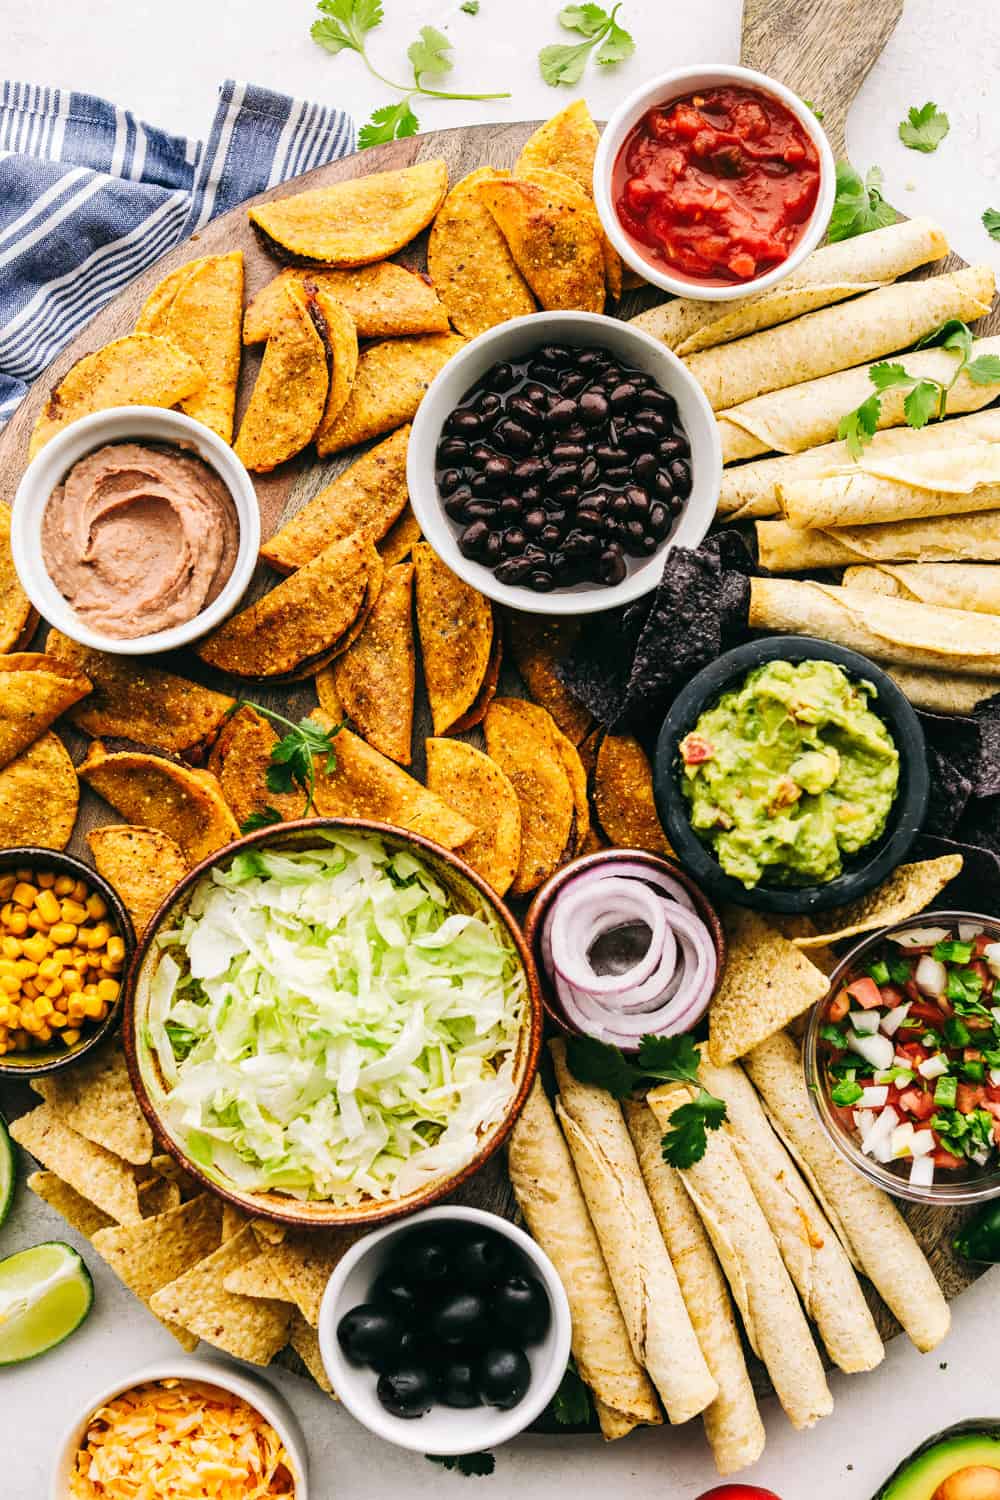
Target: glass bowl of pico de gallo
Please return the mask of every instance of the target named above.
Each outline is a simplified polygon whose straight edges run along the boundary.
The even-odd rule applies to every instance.
[[[827,997],[811,1013],[803,1059],[815,1111],[835,1147],[870,1181],[899,1198],[942,1206],[974,1203],[1000,1195],[1000,919],[973,913],[934,910],[884,928],[855,945],[833,972]]]

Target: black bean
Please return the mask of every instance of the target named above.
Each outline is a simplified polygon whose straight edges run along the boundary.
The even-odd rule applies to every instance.
[[[658,470],[657,457],[651,453],[640,453],[633,463],[633,473],[636,480],[644,484],[648,484],[654,480]]]
[[[528,575],[527,582],[530,587],[541,592],[549,592],[555,585],[555,577],[549,569],[535,569]]]
[[[554,365],[542,360],[532,361],[529,372],[535,381],[542,382],[547,386],[551,386],[557,383],[560,372]]]
[[[467,494],[460,492],[445,500],[444,507],[446,514],[452,519],[458,521],[465,519],[465,509],[469,498]]]
[[[562,440],[574,443],[584,443],[591,435],[587,429],[581,422],[578,421],[571,424],[563,430],[562,436]]]
[[[690,466],[684,459],[676,459],[670,463],[669,468],[674,484],[676,494],[683,499],[690,495],[692,481]]]
[[[674,491],[674,481],[668,469],[658,472],[653,482],[653,488],[659,497],[665,500],[673,499]]]
[[[577,443],[561,443],[554,444],[550,451],[550,456],[555,463],[578,463],[584,460],[588,454],[584,445]]]
[[[482,415],[487,418],[495,416],[502,408],[502,402],[500,396],[492,392],[488,392],[482,397],[479,408]]]
[[[600,471],[596,459],[591,456],[583,460],[580,467],[580,478],[581,484],[588,487],[596,482]]]
[[[560,526],[564,526],[567,516],[567,509],[559,505],[555,498],[552,497],[546,500],[545,507],[547,520],[553,524]]]
[[[439,493],[446,497],[454,492],[462,483],[462,472],[457,469],[446,469],[439,475],[438,482]]]
[[[523,395],[514,395],[507,401],[507,413],[533,432],[540,430],[544,420],[541,405],[526,399]]]
[[[613,466],[605,469],[603,476],[604,481],[613,484],[623,484],[627,482],[631,474],[631,468],[627,463],[621,465]]]
[[[649,507],[649,496],[643,488],[631,484],[624,492],[624,496],[628,503],[630,511],[633,517],[640,519],[644,518],[648,513]]]
[[[478,559],[487,537],[491,534],[485,521],[480,520],[474,522],[463,530],[459,535],[458,542],[459,547],[464,556],[473,559]]]
[[[628,454],[624,448],[607,444],[602,444],[595,447],[594,456],[601,465],[605,467],[627,462]]]
[[[599,425],[607,419],[609,411],[609,404],[607,398],[602,394],[594,390],[588,390],[580,397],[579,404],[580,415],[585,424],[592,427]]]
[[[626,577],[627,567],[624,557],[620,548],[616,546],[609,546],[600,554],[600,576],[602,581],[611,586],[619,584]]]
[[[568,557],[580,558],[592,555],[599,547],[599,540],[595,535],[586,533],[575,527],[566,536],[563,543],[563,549]]]
[[[635,404],[638,397],[638,392],[636,387],[632,382],[626,381],[612,387],[608,397],[609,405],[613,413],[623,415],[631,410]]]
[[[495,570],[495,576],[499,582],[507,586],[521,584],[532,568],[532,562],[524,556],[515,556],[507,559],[499,564]]]
[[[575,505],[579,500],[582,492],[580,486],[576,484],[561,485],[561,486],[552,493],[552,498],[562,505]]]
[[[567,582],[571,576],[573,571],[572,562],[563,550],[555,550],[550,554],[549,566],[555,575],[557,582]]]
[[[503,418],[494,429],[494,437],[503,447],[519,451],[523,451],[531,447],[533,441],[531,432],[520,423],[508,418]]]
[[[521,497],[523,505],[530,507],[538,504],[543,499],[543,490],[541,485],[533,484],[524,488]]]
[[[469,482],[469,486],[473,495],[478,498],[486,498],[491,494],[493,487],[484,474],[475,472]]]
[[[537,534],[547,522],[545,511],[537,507],[526,512],[523,517],[523,526],[528,533]]]
[[[667,504],[670,512],[672,516],[678,516],[683,508],[683,502],[680,497],[674,496]]]
[[[501,534],[496,531],[489,531],[482,548],[482,558],[486,564],[492,566],[500,561],[502,554],[502,541]]]
[[[502,523],[508,524],[519,520],[523,509],[522,501],[516,496],[506,495],[499,500],[499,516]]]
[[[650,533],[646,533],[643,538],[640,551],[644,555],[650,555],[656,551],[659,544],[657,538]]]
[[[579,412],[579,406],[575,400],[565,398],[557,401],[551,406],[547,415],[549,423],[556,428],[565,428],[576,422]]]
[[[541,530],[538,534],[538,542],[548,548],[554,547],[561,539],[561,529],[550,522],[543,526]]]
[[[654,502],[650,507],[647,523],[647,530],[658,539],[662,539],[667,533],[670,527],[670,515],[666,506],[660,502]]]
[[[651,385],[642,392],[642,405],[661,413],[668,417],[673,417],[676,413],[676,403],[673,397],[655,385]]]
[[[610,497],[608,493],[602,490],[597,490],[587,497],[586,504],[586,508],[601,514],[605,513],[610,503]]]
[[[669,432],[669,424],[667,418],[661,413],[643,408],[634,413],[634,420],[658,435]]]
[[[689,450],[688,443],[679,437],[675,436],[664,439],[660,442],[658,450],[662,458],[669,460],[674,458],[686,456]]]
[[[502,362],[493,366],[484,378],[484,382],[489,389],[502,392],[506,390],[516,383],[518,377],[514,369],[509,363]]]
[[[439,464],[447,464],[464,461],[468,453],[468,445],[463,439],[456,437],[448,437],[439,442],[437,450],[437,460]]]
[[[621,519],[627,518],[631,508],[628,499],[624,493],[613,497],[610,503],[610,511],[611,515]]]
[[[469,462],[480,466],[484,465],[494,454],[493,449],[484,443],[480,442],[473,445],[470,450],[468,457]]]
[[[646,534],[645,528],[642,522],[638,520],[631,520],[627,522],[624,543],[626,551],[633,556],[641,555]]]
[[[527,539],[525,531],[518,527],[512,527],[504,533],[503,542],[503,550],[508,555],[518,554],[524,547]]]
[[[484,470],[485,476],[498,486],[505,485],[513,469],[513,464],[508,457],[496,455],[488,458],[485,463]]]
[[[551,396],[551,392],[544,386],[536,382],[529,382],[522,387],[519,396],[541,407],[546,405]]]
[[[620,444],[631,453],[642,451],[648,451],[656,447],[657,436],[647,424],[635,422],[631,422],[622,431],[620,435]]]
[[[467,502],[465,508],[465,514],[468,519],[475,520],[491,521],[498,515],[498,506],[495,501],[482,499],[474,499]]]
[[[532,457],[518,461],[513,470],[513,478],[522,483],[527,484],[539,478],[545,472],[545,465],[540,459]]]
[[[459,408],[450,414],[445,425],[449,432],[453,432],[468,438],[472,438],[478,435],[482,429],[482,420],[478,414],[468,409]]]
[[[575,520],[578,528],[584,531],[598,533],[603,530],[604,522],[604,517],[595,510],[581,508],[577,513]]]
[[[575,352],[566,346],[554,343],[542,346],[538,351],[537,357],[549,364],[559,367],[575,363]]]
[[[602,525],[602,532],[606,539],[611,540],[620,538],[624,535],[625,529],[625,523],[623,519],[611,515],[605,518]]]
[[[579,479],[579,466],[575,463],[561,463],[554,466],[548,474],[547,483],[552,488],[557,488],[562,485],[574,483]]]

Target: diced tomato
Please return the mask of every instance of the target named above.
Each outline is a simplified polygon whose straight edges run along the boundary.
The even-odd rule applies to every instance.
[[[934,1029],[940,1029],[944,1024],[946,1017],[940,1008],[925,999],[911,1003],[907,1018],[921,1021],[927,1026]]]
[[[994,1121],[993,1130],[993,1137],[995,1142],[1000,1143],[1000,1102],[988,1097],[984,1102],[986,1108],[993,1117]]]
[[[712,758],[716,752],[712,743],[703,737],[694,733],[689,733],[681,742],[680,747],[682,758],[685,764],[699,764]]]
[[[899,987],[891,984],[886,984],[881,986],[882,1003],[890,1008],[894,1008],[904,1003],[904,993]]]
[[[938,1147],[932,1154],[933,1163],[935,1167],[952,1169],[961,1167],[965,1165],[964,1158],[955,1156],[942,1147]]]
[[[865,1010],[879,1007],[883,1004],[881,992],[874,980],[867,976],[863,976],[846,985],[847,994]]]
[[[850,1008],[850,1001],[847,989],[842,989],[828,1004],[827,1012],[829,1021],[835,1025],[846,1017]]]
[[[978,1108],[985,1098],[985,1090],[982,1086],[959,1082],[957,1089],[956,1106],[959,1112],[966,1114]]]
[[[981,958],[976,958],[968,965],[968,969],[979,976],[982,982],[983,995],[988,996],[992,993],[994,977],[987,965]]]
[[[915,981],[912,977],[904,984],[904,990],[907,998],[913,1002],[919,1002],[921,993]]]
[[[915,1065],[925,1060],[930,1054],[929,1050],[916,1041],[897,1044],[897,1052],[905,1056]]]
[[[934,1114],[936,1106],[931,1095],[916,1087],[910,1087],[899,1094],[899,1107],[918,1120],[922,1121],[930,1118]]]
[[[974,940],[974,953],[977,957],[981,957],[985,954],[985,950],[997,940],[989,934],[985,933],[980,933]]]

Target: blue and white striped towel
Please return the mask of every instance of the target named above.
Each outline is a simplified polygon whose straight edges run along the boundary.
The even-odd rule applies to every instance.
[[[105,100],[86,94],[6,82],[0,97],[0,428],[7,421],[31,382],[97,310],[154,261],[217,215],[266,188],[354,150],[354,127],[346,113],[229,80],[223,85],[208,141],[194,142],[151,127]]]

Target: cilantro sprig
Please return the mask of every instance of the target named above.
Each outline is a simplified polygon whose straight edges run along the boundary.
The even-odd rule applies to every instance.
[[[676,1036],[643,1036],[638,1052],[638,1066],[629,1061],[618,1048],[589,1037],[570,1037],[566,1044],[566,1059],[570,1070],[580,1082],[605,1089],[616,1099],[625,1098],[637,1088],[656,1082],[684,1082],[698,1090],[695,1099],[678,1107],[670,1115],[670,1128],[662,1138],[663,1159],[676,1168],[688,1168],[702,1158],[707,1146],[707,1132],[719,1128],[727,1118],[726,1104],[702,1086],[698,1077],[700,1050],[688,1034]]]
[[[230,711],[230,715],[242,707],[248,707],[286,729],[287,733],[273,745],[265,777],[267,789],[274,794],[290,793],[297,788],[304,794],[305,804],[300,816],[307,817],[315,810],[316,771],[314,757],[325,757],[324,772],[330,775],[336,768],[337,760],[333,741],[347,721],[342,721],[328,729],[313,720],[305,718],[295,723],[276,711],[242,699]],[[262,810],[251,814],[240,827],[244,834],[282,821],[282,814],[270,804]]]
[[[940,110],[935,103],[929,101],[921,107],[912,106],[909,110],[906,120],[899,123],[898,130],[899,138],[908,148],[925,153],[933,153],[950,130],[950,122],[947,114]]]
[[[495,1458],[492,1453],[486,1451],[463,1455],[425,1455],[428,1461],[439,1465],[448,1470],[456,1471],[467,1477],[485,1477],[493,1474],[495,1467]]]
[[[956,363],[950,379],[942,381],[926,376],[914,376],[899,360],[879,362],[871,366],[868,376],[876,391],[856,408],[842,417],[838,426],[838,437],[846,442],[850,455],[857,460],[875,433],[881,416],[881,399],[886,392],[905,390],[904,414],[907,425],[915,429],[923,428],[930,420],[943,418],[946,414],[949,394],[962,374],[978,386],[1000,383],[1000,355],[982,355],[972,359],[973,333],[963,321],[952,318],[917,342],[914,349],[935,346],[956,354]]]
[[[592,1412],[590,1392],[578,1372],[575,1362],[571,1355],[564,1374],[552,1402],[553,1414],[557,1422],[563,1425],[581,1426],[589,1423]]]
[[[362,148],[417,134],[420,125],[410,103],[414,97],[477,101],[511,97],[509,92],[470,93],[452,92],[426,86],[425,79],[442,80],[451,70],[453,45],[449,38],[432,26],[423,26],[407,52],[413,75],[412,83],[399,83],[387,77],[374,66],[367,51],[367,37],[384,19],[381,0],[316,0],[320,14],[311,27],[311,36],[315,42],[334,56],[347,49],[358,54],[373,77],[403,96],[398,102],[379,107],[359,133],[358,144]]]
[[[884,179],[881,169],[876,166],[871,167],[863,179],[845,158],[836,163],[836,194],[828,232],[829,241],[840,241],[894,224],[897,219],[896,211],[885,200],[882,194]]]
[[[982,214],[981,219],[984,227],[991,238],[1000,240],[1000,210],[992,208],[987,208]]]
[[[564,29],[581,35],[585,40],[576,44],[551,44],[541,49],[538,56],[540,71],[545,82],[552,86],[573,86],[580,81],[592,52],[598,65],[607,66],[626,60],[635,50],[634,40],[628,31],[617,23],[617,16],[622,4],[616,4],[609,14],[599,4],[589,3],[567,5],[559,13],[557,19]]]

